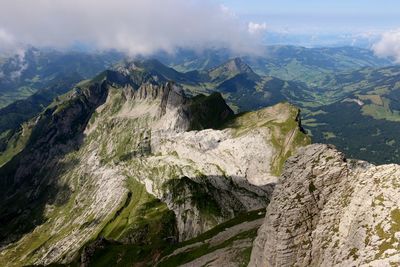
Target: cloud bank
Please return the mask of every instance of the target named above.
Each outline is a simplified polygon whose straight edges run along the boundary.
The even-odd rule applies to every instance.
[[[265,32],[267,30],[267,26],[266,23],[259,23],[249,22],[248,26],[248,30],[250,34],[259,34]]]
[[[380,40],[376,43],[372,47],[376,55],[383,57],[388,57],[393,59],[398,63],[400,63],[400,29],[395,30],[389,31],[383,34],[382,35]]]
[[[79,44],[88,45],[96,49],[115,49],[132,55],[137,54],[149,54],[160,50],[171,52],[180,47],[199,49],[207,47],[226,47],[239,52],[251,52],[256,49],[254,45],[259,41],[254,33],[266,25],[245,25],[227,8],[211,0],[62,0],[37,0],[33,1],[15,0],[2,0],[0,12],[0,49],[12,48],[17,44],[44,47],[66,48]]]

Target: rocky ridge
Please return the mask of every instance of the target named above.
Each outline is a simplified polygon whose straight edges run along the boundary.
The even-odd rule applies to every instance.
[[[1,242],[0,263],[10,265],[64,263],[75,261],[85,245],[99,239],[147,248],[143,255],[138,255],[137,261],[156,262],[159,250],[171,243],[190,239],[241,213],[265,207],[284,161],[299,147],[310,142],[299,127],[298,110],[288,104],[282,104],[256,112],[235,116],[219,94],[187,98],[178,85],[170,82],[159,82],[157,78],[133,68],[104,72],[91,81],[83,83],[51,105],[31,123],[25,137],[19,136],[23,148],[8,162],[0,168],[3,187],[1,214]],[[90,257],[82,257],[84,266],[90,264]],[[20,224],[29,220],[31,224]],[[14,225],[24,225],[16,229]]]

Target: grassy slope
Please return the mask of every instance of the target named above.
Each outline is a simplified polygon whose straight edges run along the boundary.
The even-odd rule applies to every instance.
[[[118,262],[118,266],[132,266],[133,263],[139,263],[152,262],[154,257],[170,245],[170,242],[176,239],[175,216],[173,212],[169,210],[165,204],[151,195],[147,193],[143,185],[137,182],[133,177],[128,180],[128,187],[131,191],[124,205],[119,208],[112,219],[108,222],[99,234],[100,237],[115,241],[106,246],[102,249],[97,249],[90,260],[90,266],[115,266]]]

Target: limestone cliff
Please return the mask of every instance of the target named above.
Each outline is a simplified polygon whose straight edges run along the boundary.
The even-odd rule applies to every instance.
[[[400,262],[400,198],[400,165],[389,165],[375,166],[362,161],[346,160],[344,155],[331,146],[315,144],[300,149],[298,154],[287,161],[282,176],[282,180],[276,187],[271,202],[268,207],[264,223],[258,232],[258,236],[255,242],[249,266],[398,266]]]

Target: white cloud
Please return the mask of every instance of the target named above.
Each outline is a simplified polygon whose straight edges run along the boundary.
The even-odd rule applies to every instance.
[[[10,73],[10,78],[13,80],[18,79],[22,74],[28,67],[28,63],[25,59],[25,51],[22,49],[16,49],[16,53],[15,56],[13,63],[15,67],[15,70]]]
[[[37,0],[33,1],[15,0],[2,0],[0,12],[0,48],[7,46],[15,46],[15,43],[37,46],[47,46],[59,48],[66,48],[78,43],[88,44],[98,49],[115,49],[132,54],[147,54],[160,50],[172,52],[179,47],[188,47],[198,49],[211,46],[223,46],[243,52],[250,52],[257,41],[256,37],[249,34],[247,25],[242,24],[228,8],[220,5],[211,0],[71,0]],[[254,26],[252,31],[259,31],[264,25]]]
[[[3,29],[0,28],[0,42],[1,44],[6,43],[12,43],[14,41],[12,36]]]
[[[10,49],[14,50],[15,41],[12,35],[11,35],[3,29],[0,26],[0,51],[8,52]]]
[[[267,26],[265,22],[263,23],[259,23],[249,22],[248,27],[248,32],[251,34],[259,34],[265,32],[267,30]]]
[[[388,57],[393,59],[398,63],[400,63],[400,29],[396,29],[398,30],[394,30],[383,33],[379,41],[373,45],[373,49],[376,55],[383,57]]]

